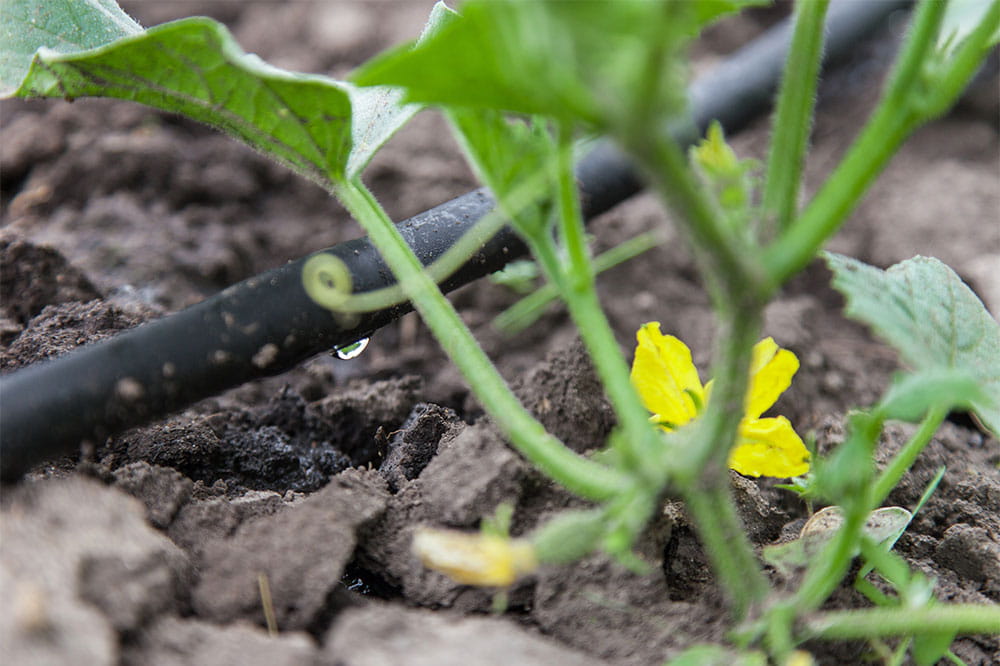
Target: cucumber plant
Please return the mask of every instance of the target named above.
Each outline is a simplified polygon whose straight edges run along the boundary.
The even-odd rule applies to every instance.
[[[592,509],[561,514],[522,538],[491,522],[482,535],[421,530],[415,545],[423,560],[466,583],[503,587],[543,563],[568,563],[599,549],[640,570],[645,566],[630,548],[666,495],[683,498],[733,613],[732,645],[694,648],[677,663],[709,663],[725,654],[746,664],[809,659],[798,647],[806,640],[908,636],[917,663],[935,663],[958,632],[1000,633],[1000,608],[937,603],[927,582],[888,550],[893,539],[865,527],[951,409],[969,409],[995,434],[1000,428],[1000,332],[982,304],[948,267],[933,259],[916,258],[884,271],[832,254],[824,255],[848,301],[847,314],[869,324],[910,366],[878,403],[849,415],[846,441],[825,459],[813,459],[787,419],[760,416],[790,384],[798,362],[772,340],[759,341],[764,308],[791,277],[815,259],[898,148],[916,128],[948,111],[1000,35],[1000,2],[920,2],[876,109],[838,165],[804,206],[799,207],[802,167],[807,153],[828,0],[802,0],[795,7],[795,27],[773,119],[770,149],[759,188],[751,165],[737,158],[717,126],[687,154],[676,138],[693,133],[685,97],[685,47],[709,23],[752,2],[738,0],[586,2],[465,2],[458,13],[439,3],[420,39],[377,56],[344,81],[280,70],[242,52],[224,27],[206,18],[185,19],[144,30],[109,0],[10,1],[6,10],[2,94],[20,97],[115,96],[175,111],[220,128],[330,190],[363,226],[398,281],[392,288],[360,292],[340,257],[318,253],[301,267],[301,285],[313,300],[343,320],[405,300],[413,304],[512,445],[549,477],[594,504]],[[579,455],[552,436],[516,398],[437,286],[507,222],[513,226],[573,318],[619,421],[599,455]],[[578,139],[594,135],[613,140],[664,202],[691,248],[716,312],[719,330],[710,385],[701,383],[683,343],[651,323],[640,329],[632,367],[621,352],[595,293],[595,264],[586,242],[574,172]],[[426,270],[360,177],[375,151],[423,105],[445,113],[474,170],[496,199],[499,210]],[[744,474],[801,477],[791,486],[837,509],[838,522],[817,542],[795,590],[777,590],[770,584],[737,516],[729,486],[730,467]],[[870,609],[819,611],[859,553],[892,584],[900,600]],[[887,419],[920,423],[912,438],[880,474],[872,453]]]

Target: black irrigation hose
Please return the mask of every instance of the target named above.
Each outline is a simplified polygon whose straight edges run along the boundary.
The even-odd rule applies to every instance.
[[[360,316],[355,325],[345,329],[331,313],[315,304],[302,287],[301,272],[305,258],[245,280],[192,307],[60,357],[0,377],[0,479],[15,480],[36,464],[71,452],[82,440],[101,441],[113,434],[184,407],[196,401],[257,378],[278,374],[318,353],[363,338],[411,309],[408,303]],[[769,108],[780,75],[792,28],[786,21],[727,58],[722,64],[692,85],[691,97],[696,126],[703,130],[711,119],[718,119],[732,133]],[[493,208],[493,199],[483,190],[476,190],[398,224],[401,232],[425,265],[434,261],[466,231]],[[636,174],[612,146],[601,144],[578,165],[578,175],[585,216],[590,219],[638,192],[642,186]],[[845,0],[831,5],[827,26],[827,63],[849,55],[853,45],[905,1],[859,2]],[[525,253],[524,245],[509,228],[504,228],[444,283],[447,291],[484,276]],[[352,273],[354,291],[366,291],[393,284],[394,278],[366,237],[325,250],[343,259]]]

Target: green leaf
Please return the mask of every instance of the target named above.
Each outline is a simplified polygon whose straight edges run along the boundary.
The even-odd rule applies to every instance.
[[[937,367],[904,374],[895,379],[889,390],[880,403],[880,408],[887,418],[914,423],[919,422],[931,407],[941,407],[946,409],[963,408],[970,409],[978,402],[985,402],[989,400],[976,378],[963,368],[950,368]]]
[[[533,260],[516,260],[508,264],[502,269],[487,276],[490,282],[503,286],[520,295],[530,294],[536,290],[536,285],[540,272],[538,265]]]
[[[50,0],[43,2],[36,0],[4,0],[0,25],[0,97],[7,97],[17,88],[26,75],[33,55],[40,46],[57,53],[71,53],[96,47],[120,38],[140,33],[143,28],[123,12],[113,0]]]
[[[351,97],[353,113],[352,128],[352,149],[346,169],[349,177],[353,177],[361,173],[381,146],[420,109],[419,105],[403,103],[403,91],[385,86],[376,86],[364,88],[341,84],[347,86]],[[442,2],[437,2],[433,8],[418,42],[421,43],[435,34],[458,15]]]
[[[20,97],[61,97],[100,96],[127,99],[181,114],[222,129],[305,176],[329,188],[334,183],[356,177],[388,138],[419,109],[413,105],[401,105],[399,91],[383,88],[360,89],[324,76],[290,72],[267,64],[255,55],[244,53],[224,26],[208,18],[189,18],[125,35],[103,27],[98,35],[93,21],[74,23],[71,7],[63,7],[59,19],[48,23],[69,35],[88,35],[63,42],[38,29],[32,42],[19,44],[19,51],[8,53],[27,73],[9,94]],[[448,10],[442,6],[434,10],[425,33],[431,34]],[[20,1],[24,14],[40,13],[44,3]],[[48,43],[59,43],[59,51],[47,47]],[[12,77],[21,70],[11,66]]]
[[[980,390],[969,402],[983,424],[995,434],[1000,432],[1000,328],[979,299],[948,266],[933,258],[919,257],[902,262],[884,271],[847,257],[826,252],[826,260],[834,274],[833,286],[847,298],[846,315],[870,326],[874,332],[898,350],[903,361],[915,370],[939,373],[954,370],[974,379]]]
[[[174,111],[229,132],[309,178],[324,185],[343,178],[351,144],[351,100],[347,88],[325,77],[292,73],[273,67],[254,55],[244,53],[224,26],[208,18],[190,18],[164,24],[99,48],[72,54],[60,54],[42,49],[33,60],[29,73],[15,95],[25,97],[61,97],[102,96],[133,100],[168,111]]]
[[[595,126],[623,120],[639,106],[652,106],[656,119],[676,114],[683,108],[684,72],[675,57],[682,46],[705,25],[724,13],[752,3],[736,1],[701,3],[622,0],[579,3],[550,0],[535,2],[492,2],[477,0],[463,4],[462,15],[416,48],[401,47],[387,52],[361,68],[352,80],[361,85],[389,85],[405,87],[407,101],[453,106],[468,106],[581,121]]]
[[[481,182],[488,187],[496,198],[502,211],[509,217],[515,228],[527,237],[535,237],[546,228],[549,220],[548,208],[545,204],[554,188],[551,178],[551,167],[556,155],[555,144],[544,122],[539,119],[506,118],[503,113],[488,109],[454,108],[446,111],[469,161]]]
[[[751,205],[754,199],[754,173],[759,167],[759,163],[753,159],[740,160],[726,140],[720,123],[714,120],[709,127],[704,139],[689,149],[689,158],[704,187],[723,213],[728,217],[735,231],[745,231],[751,212]]]
[[[676,657],[667,662],[665,666],[764,666],[768,663],[766,655],[758,651],[742,651],[738,652],[731,649],[715,645],[697,645],[687,649]]]
[[[923,632],[914,636],[912,649],[914,660],[918,666],[932,666],[938,663],[948,650],[957,635],[955,632]]]
[[[358,88],[345,83],[341,83],[350,96],[352,112],[351,135],[351,149],[348,154],[345,169],[346,177],[353,178],[360,174],[368,164],[374,155],[390,137],[420,109],[419,105],[403,104],[401,91],[385,87]]]

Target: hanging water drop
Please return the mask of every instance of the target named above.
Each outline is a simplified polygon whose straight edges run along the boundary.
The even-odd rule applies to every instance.
[[[370,338],[365,337],[349,344],[336,347],[331,351],[341,360],[349,360],[354,359],[361,355],[368,346]]]

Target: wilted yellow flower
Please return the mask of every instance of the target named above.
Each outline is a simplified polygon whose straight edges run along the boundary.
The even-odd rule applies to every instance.
[[[428,528],[418,528],[414,537],[412,548],[426,567],[440,571],[459,583],[487,587],[509,587],[519,577],[535,570],[538,565],[534,547],[529,541],[492,534]]]
[[[751,375],[744,416],[739,426],[738,441],[730,455],[729,466],[741,474],[751,476],[794,477],[808,472],[810,454],[786,417],[759,418],[771,406],[788,386],[799,365],[798,359],[791,351],[779,348],[772,338],[766,338],[754,346],[750,371]],[[677,429],[695,419],[708,401],[712,382],[702,385],[688,347],[676,337],[661,334],[659,322],[651,322],[642,326],[637,333],[637,346],[631,374],[632,381],[647,409],[653,413],[652,421],[669,431]]]
[[[811,654],[802,650],[795,650],[790,654],[785,662],[785,666],[815,666],[815,660]]]

